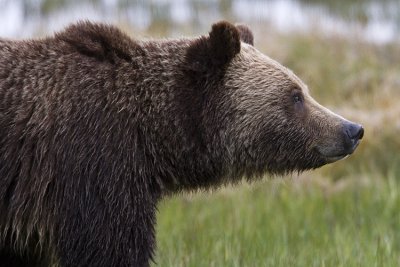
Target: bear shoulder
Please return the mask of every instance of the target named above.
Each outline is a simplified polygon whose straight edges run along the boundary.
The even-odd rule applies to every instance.
[[[55,39],[66,43],[73,49],[82,54],[96,58],[100,60],[105,60],[113,62],[119,59],[130,61],[133,53],[139,48],[138,43],[116,27],[111,25],[100,23],[94,23],[87,21],[81,21],[67,27],[65,30],[55,34]]]

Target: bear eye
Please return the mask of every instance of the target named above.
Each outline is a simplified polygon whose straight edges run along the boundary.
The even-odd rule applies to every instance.
[[[299,93],[295,93],[292,97],[293,101],[296,105],[296,103],[301,103],[303,102],[303,98],[301,94]]]

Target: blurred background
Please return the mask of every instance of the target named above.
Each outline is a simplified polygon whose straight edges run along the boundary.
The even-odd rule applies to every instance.
[[[160,0],[146,1],[106,0],[0,0],[0,36],[11,38],[28,38],[48,35],[79,19],[86,19],[116,24],[135,38],[165,38],[206,34],[212,23],[221,19],[245,23],[251,27],[255,36],[255,47],[291,69],[309,85],[311,93],[319,102],[345,117],[363,124],[366,134],[355,154],[346,159],[315,171],[283,177],[267,177],[262,181],[219,189],[212,192],[196,192],[180,195],[163,200],[159,208],[157,232],[158,250],[154,261],[160,266],[400,266],[400,39],[400,0],[271,0],[267,1],[219,0],[182,0],[174,1]]]

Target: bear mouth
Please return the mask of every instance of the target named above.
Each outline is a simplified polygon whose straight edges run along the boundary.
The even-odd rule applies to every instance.
[[[318,149],[316,149],[321,158],[327,163],[331,163],[347,158],[351,153],[348,152],[350,151],[338,151],[335,153],[327,153]]]
[[[351,154],[342,154],[344,155],[330,156],[326,156],[322,155],[325,159],[326,163],[332,163],[346,158]]]
[[[346,158],[354,152],[358,146],[360,142],[360,140],[356,140],[351,146],[344,146],[339,148],[334,146],[330,148],[328,147],[316,147],[316,150],[319,155],[323,158],[326,163],[332,163]]]

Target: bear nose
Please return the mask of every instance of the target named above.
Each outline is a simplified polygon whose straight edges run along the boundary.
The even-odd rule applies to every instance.
[[[361,125],[354,123],[350,122],[346,122],[344,125],[343,129],[344,131],[345,141],[347,148],[349,154],[350,154],[355,150],[359,143],[359,142],[363,137],[364,133],[364,129]]]
[[[350,139],[354,140],[358,140],[362,139],[364,134],[364,130],[362,126],[358,124],[352,123],[351,123],[347,126],[346,133],[347,135]]]

